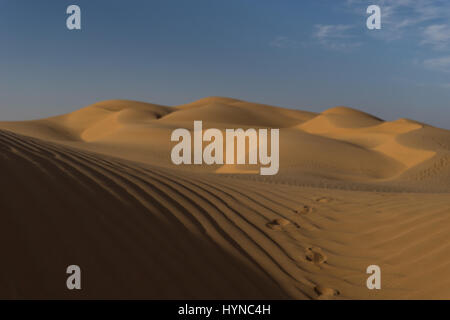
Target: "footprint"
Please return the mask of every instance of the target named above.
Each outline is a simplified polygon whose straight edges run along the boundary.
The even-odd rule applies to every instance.
[[[277,230],[282,230],[283,227],[289,225],[290,223],[291,222],[283,218],[278,218],[266,224],[266,226],[270,228],[270,229]]]
[[[320,197],[322,198],[318,198],[317,197],[316,202],[323,203],[328,203],[332,201],[332,199],[327,197]]]
[[[325,263],[327,260],[327,256],[323,253],[321,249],[316,247],[311,247],[313,248],[307,248],[306,251],[306,259],[318,265]]]
[[[299,214],[305,214],[312,213],[314,209],[306,205],[305,205],[299,209],[295,210],[294,211],[293,209],[294,213]]]
[[[341,293],[339,291],[331,288],[326,287],[319,285],[317,285],[314,289],[317,294],[319,295],[318,299],[329,299],[333,297],[337,296]]]

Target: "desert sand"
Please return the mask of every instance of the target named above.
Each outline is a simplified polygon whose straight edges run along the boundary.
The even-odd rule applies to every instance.
[[[124,100],[103,101],[68,114],[40,120],[21,122],[0,122],[0,165],[1,171],[0,222],[0,298],[64,298],[251,299],[450,299],[450,131],[407,119],[386,121],[360,111],[345,107],[331,108],[319,114],[264,105],[227,98],[213,97],[174,107]],[[280,172],[274,176],[259,176],[251,165],[175,166],[170,159],[172,129],[192,127],[194,120],[202,120],[204,126],[224,130],[228,128],[280,128]],[[66,287],[66,266],[77,264],[82,268],[82,291],[69,291]],[[369,290],[366,286],[366,267],[377,264],[381,268],[382,290]]]

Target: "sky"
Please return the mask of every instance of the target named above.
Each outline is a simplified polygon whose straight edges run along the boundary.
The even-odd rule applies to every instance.
[[[444,0],[152,0],[0,0],[0,121],[34,119],[67,113],[98,101],[110,99],[128,99],[168,105],[182,104],[209,96],[223,96],[291,108],[320,112],[335,106],[343,105],[365,111],[387,120],[411,118],[450,130],[450,1]],[[81,8],[81,30],[68,30],[66,26],[66,8],[74,4]],[[379,5],[381,9],[381,30],[369,30],[366,25],[368,5]]]

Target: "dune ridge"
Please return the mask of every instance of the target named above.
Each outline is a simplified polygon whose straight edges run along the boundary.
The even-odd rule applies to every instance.
[[[405,183],[401,186],[410,191],[425,192],[429,187],[432,192],[439,190],[445,192],[450,190],[449,185],[441,182],[436,187],[429,183],[424,189],[422,182],[408,175],[410,170],[446,157],[448,150],[434,143],[435,137],[442,130],[415,121],[404,119],[389,122],[363,112],[346,107],[334,107],[319,114],[276,107],[223,97],[209,97],[188,104],[172,107],[125,100],[111,100],[100,102],[69,114],[42,120],[10,123],[0,121],[0,128],[49,141],[56,141],[70,146],[139,162],[173,168],[169,158],[171,148],[170,135],[175,128],[183,127],[192,130],[193,121],[202,120],[205,128],[214,127],[223,131],[227,128],[280,128],[282,137],[280,143],[281,177],[297,177],[295,184],[306,180],[310,186],[336,185],[337,180],[344,189],[348,181],[367,189],[367,185],[374,185],[373,189],[389,190],[389,186]],[[257,168],[226,165],[222,168],[203,166],[189,167],[189,170],[236,174],[254,172]],[[417,133],[410,142],[407,138],[413,132]],[[419,147],[417,141],[426,141]],[[448,172],[448,168],[442,167],[443,172]]]
[[[406,119],[388,122],[354,109],[339,107],[317,114],[251,103],[235,99],[212,97],[181,106],[171,107],[121,100],[105,101],[67,115],[27,122],[0,122],[0,141],[2,177],[0,209],[0,246],[5,258],[1,268],[0,298],[119,298],[312,299],[450,299],[448,268],[450,257],[450,132]],[[252,167],[177,167],[170,163],[170,131],[180,126],[191,127],[193,120],[203,120],[205,125],[222,129],[233,127],[280,127],[280,173],[272,178],[251,174]],[[65,290],[65,267],[78,263],[83,269],[84,288],[79,294]],[[382,290],[367,290],[365,269],[374,263],[382,268]]]

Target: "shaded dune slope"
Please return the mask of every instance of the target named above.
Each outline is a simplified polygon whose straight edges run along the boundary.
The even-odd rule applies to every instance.
[[[220,241],[226,241],[222,231],[213,229],[215,211],[209,211],[208,216],[186,187],[161,172],[130,167],[126,164],[49,144],[1,131],[0,140],[2,174],[0,244],[3,257],[0,296],[4,298],[81,298],[272,298],[285,298],[290,296],[273,280],[230,242],[220,247]],[[72,264],[80,265],[83,272],[83,291],[74,294],[65,288],[65,269]],[[205,223],[200,223],[192,214],[204,214]]]

